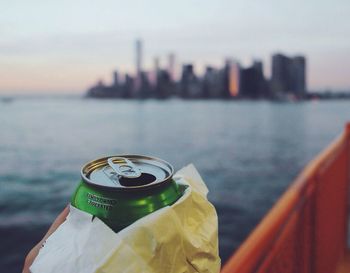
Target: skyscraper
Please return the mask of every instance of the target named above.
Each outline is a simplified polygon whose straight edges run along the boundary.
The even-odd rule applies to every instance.
[[[157,98],[164,99],[174,94],[175,89],[174,91],[175,86],[171,79],[170,80],[170,76],[167,70],[161,69],[159,69],[157,75],[157,84],[155,90],[155,94]]]
[[[142,71],[142,59],[143,55],[142,48],[142,41],[139,39],[137,39],[135,44],[136,62],[136,72],[135,83],[132,94],[133,97],[138,97],[141,95],[142,91],[141,89],[143,80]]]
[[[139,38],[138,40],[136,40],[135,48],[136,50],[136,76],[139,77],[140,77],[142,70],[142,60],[143,56],[142,47],[142,42]]]
[[[236,61],[230,60],[228,64],[228,69],[229,69],[228,73],[229,77],[228,78],[229,82],[228,87],[230,96],[235,97],[239,95],[240,87],[240,66],[238,62]]]
[[[306,89],[306,62],[305,57],[301,56],[297,56],[291,58],[281,54],[274,54],[272,57],[272,69],[271,88],[274,94],[281,93],[287,93],[295,95],[299,97],[305,95]]]
[[[159,57],[155,57],[154,60],[154,70],[152,74],[152,85],[155,86],[157,85],[158,76],[160,69],[160,62]]]
[[[219,69],[215,69],[215,68],[211,66],[207,66],[205,72],[205,73],[202,79],[202,85],[201,83],[202,89],[202,94],[203,98],[220,98],[221,96],[221,91],[223,87],[222,75],[223,71]]]
[[[192,64],[184,64],[182,70],[182,74],[180,82],[180,86],[181,90],[180,91],[180,95],[184,98],[197,98],[201,97],[201,91],[198,79],[194,72],[194,69]]]
[[[243,97],[247,98],[256,99],[263,98],[268,96],[267,87],[265,79],[262,73],[262,63],[254,63],[253,65],[247,68],[245,68],[241,69],[240,80],[240,96]]]
[[[297,56],[292,59],[292,60],[294,72],[294,85],[293,87],[299,96],[304,96],[306,92],[306,60],[304,56]]]
[[[118,72],[115,70],[113,73],[113,81],[112,85],[114,86],[118,86],[119,85]]]
[[[154,60],[154,67],[155,73],[159,73],[158,72],[160,69],[160,61],[159,57],[155,57]]]
[[[175,54],[171,53],[168,56],[168,73],[170,77],[170,80],[174,81],[175,79]]]
[[[226,59],[225,61],[225,65],[222,71],[222,83],[221,97],[226,98],[228,98],[236,96],[239,94],[240,85],[239,80],[240,82],[240,66],[238,62],[231,59]]]
[[[272,57],[272,69],[271,88],[274,94],[280,93],[282,92],[286,92],[290,90],[289,67],[290,60],[287,56],[277,53],[279,54],[274,54]]]

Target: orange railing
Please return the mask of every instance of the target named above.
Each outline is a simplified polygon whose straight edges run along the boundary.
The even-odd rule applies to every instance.
[[[262,272],[287,273],[291,272],[300,273],[333,273],[340,259],[344,256],[347,246],[348,199],[350,158],[350,124],[348,124],[344,133],[324,151],[311,162],[307,166],[276,204],[231,258],[223,267],[222,273],[243,273]]]

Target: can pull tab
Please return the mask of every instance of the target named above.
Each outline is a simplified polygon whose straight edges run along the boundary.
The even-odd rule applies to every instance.
[[[119,175],[123,177],[130,178],[136,178],[141,176],[141,172],[131,161],[126,158],[122,157],[112,157],[107,160],[107,162],[112,169]]]

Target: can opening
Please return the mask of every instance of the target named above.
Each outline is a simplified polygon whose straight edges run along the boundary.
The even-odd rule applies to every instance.
[[[154,175],[146,173],[141,173],[141,176],[134,178],[120,177],[119,179],[119,183],[123,186],[127,187],[130,186],[141,186],[149,184],[155,181],[156,179],[156,177]]]

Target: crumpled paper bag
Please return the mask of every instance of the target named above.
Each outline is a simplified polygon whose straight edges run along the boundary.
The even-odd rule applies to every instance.
[[[114,232],[100,220],[95,217],[92,221],[92,216],[71,206],[69,215],[66,220],[47,240],[30,269],[32,273],[120,273],[176,273],[207,272],[214,273],[220,271],[220,259],[218,253],[218,226],[217,215],[214,207],[207,199],[208,190],[193,164],[178,171],[174,177],[179,183],[189,185],[184,194],[175,204],[163,208],[140,219],[118,233]]]

